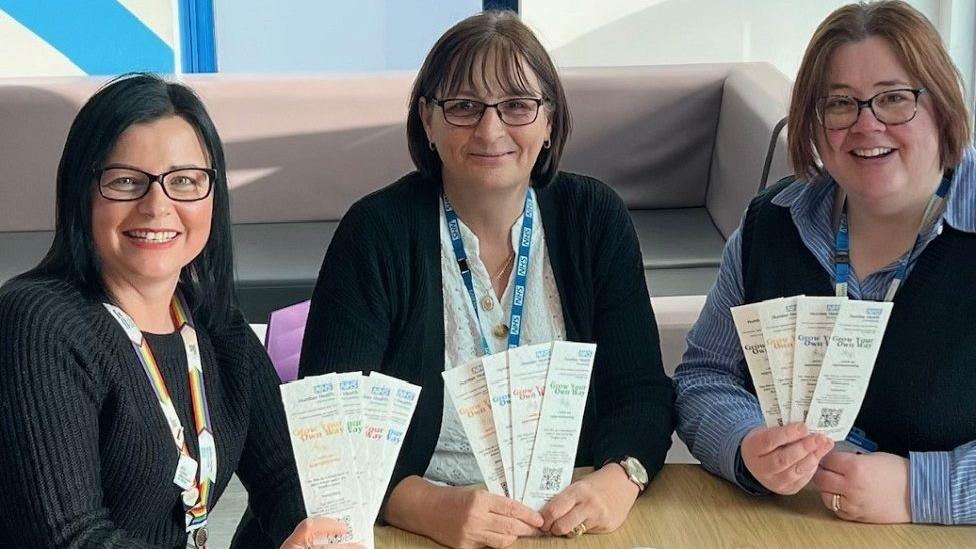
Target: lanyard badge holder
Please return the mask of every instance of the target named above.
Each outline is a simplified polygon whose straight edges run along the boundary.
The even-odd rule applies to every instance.
[[[184,435],[184,430],[154,356],[148,343],[131,317],[121,309],[108,303],[103,304],[125,332],[155,394],[179,455],[174,483],[182,489],[182,499],[186,513],[186,531],[190,534],[186,545],[187,549],[205,549],[208,540],[207,517],[213,484],[216,480],[217,462],[215,442],[203,377],[203,365],[195,329],[185,300],[178,292],[171,301],[170,312],[174,323],[181,335],[187,360],[190,394],[200,456],[199,462],[191,457]]]
[[[519,237],[518,253],[515,261],[514,292],[509,324],[508,349],[517,348],[520,344],[522,319],[527,286],[527,277],[531,244],[534,224],[535,206],[535,197],[531,188],[527,190],[524,204],[522,225]],[[459,220],[445,193],[442,193],[442,203],[459,270],[473,308],[479,331],[484,356],[490,355],[491,351],[481,325],[477,299],[465,249],[461,238]]]

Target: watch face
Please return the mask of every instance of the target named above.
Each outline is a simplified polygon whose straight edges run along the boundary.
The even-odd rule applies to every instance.
[[[629,475],[633,476],[637,481],[645,485],[647,484],[648,480],[647,472],[640,462],[636,458],[628,457],[624,461],[624,465]]]

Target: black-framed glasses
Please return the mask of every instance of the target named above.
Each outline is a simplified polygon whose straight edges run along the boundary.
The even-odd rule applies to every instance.
[[[502,122],[510,126],[522,126],[531,124],[537,119],[540,107],[546,100],[545,98],[521,97],[508,99],[492,104],[466,98],[430,99],[431,103],[441,107],[446,122],[452,125],[462,127],[469,127],[477,125],[488,108],[495,108]]]
[[[860,100],[851,96],[841,95],[831,95],[820,98],[817,105],[817,115],[821,124],[828,130],[841,130],[851,128],[857,121],[863,108],[869,108],[877,120],[886,125],[897,125],[909,122],[917,115],[918,96],[929,91],[925,87],[914,89],[909,88],[883,91],[865,100]]]
[[[180,202],[191,202],[205,199],[210,195],[217,172],[211,168],[179,168],[159,174],[152,174],[130,166],[112,165],[93,171],[98,184],[98,190],[102,197],[114,201],[134,201],[142,198],[148,193],[152,183],[159,182],[164,194],[172,200]]]

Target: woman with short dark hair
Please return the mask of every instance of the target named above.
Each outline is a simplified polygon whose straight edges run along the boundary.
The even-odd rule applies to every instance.
[[[718,280],[688,338],[688,349],[676,373],[679,416],[678,432],[704,467],[753,493],[793,494],[812,481],[820,491],[824,505],[842,519],[866,522],[976,523],[976,499],[973,494],[976,466],[976,378],[972,371],[976,334],[970,319],[976,303],[971,287],[976,277],[976,154],[971,145],[970,117],[963,101],[961,80],[934,27],[916,10],[900,0],[846,5],[831,13],[815,31],[799,69],[789,110],[789,150],[797,174],[764,191],[750,204],[741,226],[728,240]],[[848,296],[853,299],[894,302],[890,319],[856,423],[859,445],[878,449],[874,454],[831,452],[833,441],[810,432],[801,420],[780,427],[765,427],[732,319],[729,307],[799,294]]]
[[[306,519],[275,372],[258,340],[235,305],[232,274],[230,213],[222,144],[202,103],[189,88],[144,73],[112,80],[85,104],[71,126],[58,171],[55,240],[39,266],[0,287],[0,464],[0,547],[204,547],[208,542],[207,516],[236,471],[251,495],[250,501],[266,535],[286,549],[305,548],[318,538],[343,532],[331,519]],[[237,546],[258,547],[251,538]]]
[[[313,296],[301,359],[301,375],[369,368],[424,386],[393,475],[382,516],[387,522],[454,547],[507,546],[520,536],[612,531],[622,523],[645,483],[660,470],[669,445],[673,419],[672,384],[663,372],[657,331],[646,287],[638,241],[624,204],[607,186],[591,178],[557,171],[569,130],[569,107],[554,65],[532,32],[511,12],[487,12],[459,22],[437,41],[420,70],[410,97],[407,134],[410,152],[419,170],[356,203],[343,218],[326,255]],[[454,407],[447,406],[441,372],[514,345],[544,343],[555,339],[598,343],[576,464],[597,470],[567,487],[539,513],[511,499],[462,487],[483,481]],[[513,286],[524,296],[520,330],[512,330]],[[522,283],[514,278],[515,265],[524,265]],[[452,240],[449,224],[458,228]]]

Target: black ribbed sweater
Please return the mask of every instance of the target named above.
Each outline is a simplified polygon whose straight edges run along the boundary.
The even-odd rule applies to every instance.
[[[443,400],[444,332],[439,223],[439,184],[414,173],[356,203],[343,218],[328,249],[315,289],[302,352],[300,374],[304,376],[331,371],[376,370],[422,386],[422,391],[390,484],[391,488],[408,475],[424,475],[440,432]],[[658,334],[644,278],[639,243],[625,205],[609,187],[593,179],[561,172],[549,185],[537,191],[546,244],[564,315],[567,339],[598,344],[576,463],[600,467],[606,460],[630,455],[640,459],[652,477],[661,467],[670,444],[674,421],[673,386],[663,371]]]
[[[153,391],[127,338],[103,306],[86,299],[75,285],[48,279],[13,281],[0,290],[0,547],[116,548],[183,547],[186,537],[180,490],[173,482],[178,455]],[[217,443],[218,473],[213,502],[220,496],[235,470],[249,491],[251,507],[272,539],[280,543],[305,515],[278,388],[279,380],[261,345],[240,314],[222,333],[208,333],[198,326],[207,394]],[[191,412],[185,354],[179,333],[147,336],[184,427],[192,456],[199,456]]]

